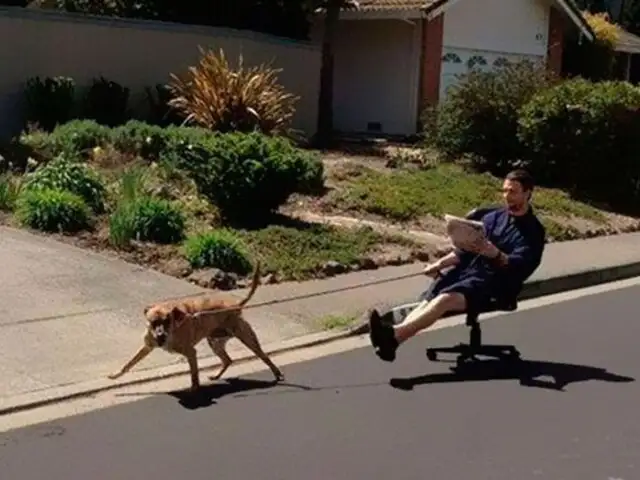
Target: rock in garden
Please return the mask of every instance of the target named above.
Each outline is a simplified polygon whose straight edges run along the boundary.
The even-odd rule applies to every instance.
[[[230,290],[236,288],[236,282],[237,276],[228,273],[216,268],[211,268],[194,272],[189,276],[189,280],[204,288],[213,288],[223,290]]]
[[[358,260],[358,264],[360,269],[363,270],[373,270],[378,268],[378,265],[374,259],[369,257],[363,257]]]
[[[269,273],[262,278],[261,283],[262,284],[266,285],[271,284],[276,284],[278,283],[278,279],[276,275],[272,273]]]
[[[170,260],[164,265],[163,270],[165,274],[176,277],[181,278],[187,277],[194,271],[187,260],[183,258],[175,258]]]
[[[398,266],[407,264],[412,262],[411,255],[407,253],[398,253],[394,254],[386,255],[386,265],[394,266]]]
[[[163,199],[170,199],[172,198],[172,194],[171,190],[169,186],[165,184],[163,184],[153,189],[153,195]]]
[[[325,274],[329,276],[333,276],[334,275],[343,273],[348,270],[347,266],[339,262],[331,260],[327,262],[322,266],[321,271]]]
[[[216,287],[222,290],[228,290],[237,288],[239,277],[236,273],[230,272],[227,273],[223,272],[224,278],[221,285]]]
[[[438,259],[443,257],[447,255],[452,251],[452,247],[448,246],[446,247],[441,247],[437,249],[434,255],[435,258]]]
[[[417,249],[413,251],[412,250],[411,257],[418,261],[423,262],[427,262],[431,259],[431,255],[428,251],[424,250]]]

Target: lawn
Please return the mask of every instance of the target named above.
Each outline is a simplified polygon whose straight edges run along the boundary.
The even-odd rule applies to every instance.
[[[478,206],[498,204],[502,201],[501,194],[502,179],[490,175],[471,172],[458,165],[445,163],[427,169],[407,168],[388,168],[372,163],[359,162],[355,164],[343,163],[331,173],[332,191],[319,201],[315,202],[325,212],[340,213],[344,215],[369,217],[384,222],[412,225],[432,226],[441,221],[445,213],[461,215]],[[561,189],[537,188],[534,196],[533,205],[546,227],[550,237],[556,241],[607,233],[615,233],[617,228],[631,228],[638,223],[636,219],[616,216],[573,198]]]
[[[283,278],[291,280],[303,280],[310,277],[315,277],[318,272],[331,261],[335,269],[350,269],[362,263],[362,259],[377,252],[380,246],[386,244],[394,244],[399,248],[413,246],[410,241],[383,235],[367,228],[343,229],[317,224],[296,227],[278,226],[270,226],[259,230],[239,232],[254,257],[261,258],[264,263],[264,270],[268,272],[276,272]]]
[[[330,200],[333,204],[349,210],[366,212],[379,215],[396,221],[406,221],[428,215],[439,216],[445,213],[461,215],[477,206],[501,202],[501,180],[488,174],[469,173],[459,166],[446,164],[427,170],[414,170],[382,171],[371,168],[362,168],[359,173],[342,183],[343,188]],[[567,217],[576,216],[602,222],[607,220],[600,211],[593,207],[571,199],[566,193],[559,190],[540,188],[536,192],[534,205],[539,212]]]

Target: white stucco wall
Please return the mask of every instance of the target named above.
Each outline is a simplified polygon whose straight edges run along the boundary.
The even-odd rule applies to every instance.
[[[408,135],[415,133],[417,114],[421,25],[419,21],[412,22],[393,19],[340,20],[337,32],[334,73],[334,126],[336,130],[353,133],[367,132],[371,123],[380,123],[381,134]],[[317,24],[313,31],[313,39],[316,43],[321,41],[322,28]]]
[[[292,126],[310,136],[316,133],[317,103],[321,62],[320,49],[309,42],[299,42],[246,31],[157,22],[95,17],[19,8],[1,8],[0,16],[0,61],[4,68],[0,80],[0,136],[10,136],[19,132],[22,122],[24,82],[30,77],[63,75],[74,77],[79,90],[87,86],[92,78],[102,75],[131,89],[131,107],[145,108],[144,87],[167,83],[170,73],[181,73],[199,60],[199,46],[217,51],[221,48],[233,64],[242,52],[246,67],[268,62],[282,70],[278,77],[282,85],[290,92],[299,97]]]
[[[470,48],[489,51],[535,55],[546,55],[549,12],[550,3],[546,0],[458,0],[444,14],[443,45],[447,47]]]
[[[547,52],[550,6],[550,0],[458,0],[444,14],[442,64],[440,80],[439,97],[440,101],[444,100],[448,88],[460,81],[458,76],[467,73],[471,67],[486,70],[491,70],[505,61],[515,62],[527,59],[534,62],[544,61]]]

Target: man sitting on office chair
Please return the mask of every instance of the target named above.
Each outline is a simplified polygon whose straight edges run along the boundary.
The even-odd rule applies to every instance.
[[[530,204],[534,186],[533,179],[526,171],[519,169],[511,172],[506,176],[503,185],[504,206],[491,211],[482,218],[486,239],[473,245],[466,252],[457,249],[426,267],[423,273],[437,279],[432,289],[414,310],[398,325],[389,324],[375,309],[369,314],[370,338],[377,355],[384,361],[395,361],[397,347],[421,331],[429,327],[446,314],[460,313],[470,310],[481,312],[490,309],[491,299],[504,299],[508,301],[515,301],[525,281],[540,265],[545,243],[545,229],[534,213]],[[449,267],[454,267],[444,275],[440,276],[440,271]]]

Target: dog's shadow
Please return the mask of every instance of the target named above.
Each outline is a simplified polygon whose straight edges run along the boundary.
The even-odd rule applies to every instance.
[[[565,391],[565,387],[571,384],[593,380],[620,383],[626,383],[636,381],[631,377],[623,376],[612,373],[603,368],[574,364],[561,363],[545,361],[523,360],[515,361],[490,359],[492,360],[477,360],[459,367],[452,367],[449,372],[435,373],[416,377],[402,378],[392,378],[389,383],[393,388],[412,391],[415,386],[442,383],[505,380],[517,380],[522,386],[540,388],[558,391]],[[540,377],[547,377],[547,381]]]
[[[280,386],[289,387],[293,387],[297,389],[309,390],[310,387],[302,386],[274,380],[267,381],[263,380],[230,377],[211,384],[201,386],[197,391],[183,390],[166,392],[167,394],[177,399],[180,405],[189,410],[195,410],[201,408],[205,408],[216,404],[219,399],[230,395],[239,396],[244,392],[260,390],[264,390]]]

